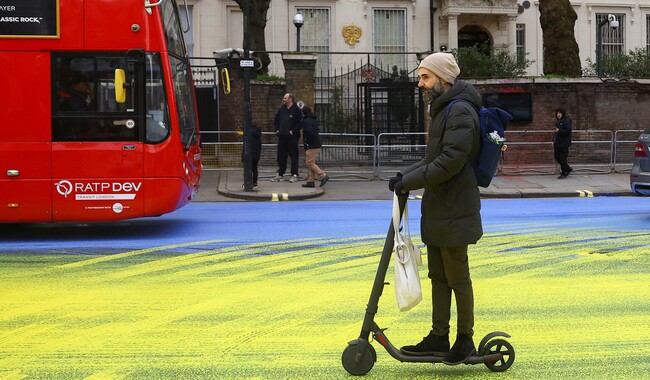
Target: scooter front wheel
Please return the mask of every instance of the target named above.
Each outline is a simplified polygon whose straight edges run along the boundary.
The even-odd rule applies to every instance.
[[[368,344],[359,362],[356,361],[357,353],[357,343],[350,343],[343,352],[341,359],[344,369],[352,375],[359,376],[367,374],[372,368],[377,358],[376,351],[372,345]]]
[[[499,354],[503,357],[495,361],[486,361],[485,364],[491,371],[498,372],[506,371],[514,363],[515,357],[515,351],[512,345],[507,341],[503,339],[495,339],[488,342],[485,347],[484,355]]]

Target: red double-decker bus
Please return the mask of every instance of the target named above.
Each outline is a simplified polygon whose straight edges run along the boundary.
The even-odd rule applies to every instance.
[[[193,82],[177,4],[173,0],[49,0],[2,0],[0,4],[0,179],[0,223],[109,221],[159,215],[173,211],[189,203],[199,187],[201,171],[201,155],[198,120]]]

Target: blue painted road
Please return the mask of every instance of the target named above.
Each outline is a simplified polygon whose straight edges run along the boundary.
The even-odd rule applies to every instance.
[[[390,221],[392,202],[386,201],[322,202],[316,201],[296,202],[256,202],[194,203],[173,213],[156,218],[150,218],[106,224],[37,224],[0,226],[0,253],[62,253],[105,254],[170,245],[205,242],[218,240],[233,243],[268,242],[316,238],[337,238],[385,235]],[[492,233],[557,229],[572,229],[608,231],[650,231],[650,197],[598,197],[594,198],[499,199],[482,200],[482,213],[485,233]],[[409,200],[411,228],[414,233],[419,232],[420,200]]]

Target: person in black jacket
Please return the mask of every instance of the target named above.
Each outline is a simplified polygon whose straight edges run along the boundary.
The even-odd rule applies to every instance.
[[[421,237],[427,248],[429,276],[432,286],[432,330],[421,342],[400,348],[403,353],[416,356],[442,355],[444,364],[460,364],[476,352],[473,341],[474,313],[474,296],[468,257],[468,245],[477,243],[483,234],[480,210],[480,195],[471,163],[480,150],[480,126],[477,110],[481,105],[481,96],[470,83],[456,79],[461,72],[452,54],[437,52],[423,59],[418,67],[419,87],[422,91],[429,109],[428,139],[424,159],[402,170],[389,181],[389,190],[403,195],[413,190],[424,188],[421,206]],[[452,299],[455,299],[457,315],[456,340],[451,350],[449,337]],[[455,99],[466,100],[451,107],[447,118],[445,112],[447,105]]]
[[[258,190],[258,164],[261,157],[262,141],[262,131],[256,123],[252,123],[250,131],[251,147],[251,168],[252,174],[253,190]],[[242,163],[244,160],[244,153],[242,150]],[[244,186],[242,183],[242,189]]]
[[[277,154],[278,170],[277,174],[271,181],[276,182],[283,181],[283,176],[286,170],[287,162],[287,156],[291,159],[291,177],[288,181],[293,183],[298,181],[299,165],[299,152],[298,143],[300,136],[300,128],[302,116],[302,110],[297,106],[295,97],[292,93],[288,93],[283,96],[282,105],[278,110],[274,119],[274,126],[276,134],[278,137]]]
[[[73,73],[70,83],[70,87],[65,91],[63,91],[58,94],[61,99],[60,110],[63,111],[83,111],[90,112],[94,110],[94,106],[92,86],[89,79],[84,75],[80,73]]]
[[[561,108],[557,108],[555,111],[556,117],[556,123],[554,131],[554,158],[560,166],[561,174],[557,179],[565,179],[573,170],[573,168],[569,166],[568,162],[569,148],[572,143],[571,137],[572,131],[572,120],[567,115],[565,109]]]
[[[303,114],[302,126],[303,134],[303,143],[305,150],[306,162],[309,172],[307,182],[301,186],[306,187],[315,187],[315,179],[317,175],[320,179],[320,187],[324,186],[330,178],[316,163],[318,157],[322,146],[319,133],[319,126],[318,121],[312,111],[308,106],[303,106],[302,110]]]

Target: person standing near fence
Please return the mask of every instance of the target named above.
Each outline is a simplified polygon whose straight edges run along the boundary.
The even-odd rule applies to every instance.
[[[302,117],[302,112],[296,103],[295,96],[290,93],[286,93],[282,100],[282,105],[278,110],[274,119],[274,126],[276,134],[278,138],[277,153],[277,158],[278,168],[277,175],[271,181],[276,182],[283,181],[287,163],[287,156],[291,161],[291,177],[288,181],[293,183],[298,181],[299,167],[299,152],[298,143],[300,136],[300,129]]]
[[[471,84],[463,80],[456,81],[460,70],[452,54],[438,52],[425,57],[418,66],[419,88],[423,91],[429,112],[428,140],[424,159],[401,171],[389,181],[389,189],[398,194],[405,194],[409,191],[424,188],[422,202],[421,237],[427,248],[429,278],[432,285],[432,330],[420,343],[400,348],[405,354],[418,356],[441,355],[446,364],[460,364],[476,352],[473,341],[474,313],[474,296],[468,258],[468,245],[476,243],[483,234],[480,210],[480,195],[474,173],[470,163],[478,154],[480,146],[480,128],[477,110],[481,105],[481,97]],[[456,340],[451,350],[449,341],[452,292],[455,296],[457,313]],[[452,106],[446,118],[444,113],[448,104],[455,99],[465,100]]]
[[[253,123],[251,127],[250,133],[251,149],[251,160],[252,182],[253,190],[258,190],[258,167],[259,161],[261,157],[262,143],[262,131],[256,123]],[[242,163],[244,160],[244,153],[242,150]],[[242,183],[242,189],[246,186]]]
[[[558,179],[565,179],[573,170],[573,168],[569,166],[568,162],[569,148],[572,144],[572,120],[568,117],[564,108],[558,108],[555,110],[556,122],[554,132],[554,157],[557,163],[560,165],[561,173]]]
[[[301,186],[311,188],[315,187],[315,179],[317,175],[320,180],[320,187],[324,186],[330,178],[316,163],[322,146],[319,133],[319,124],[316,117],[308,106],[303,106],[302,110],[303,114],[302,126],[303,136],[303,143],[305,150],[306,164],[309,171],[307,182]]]

